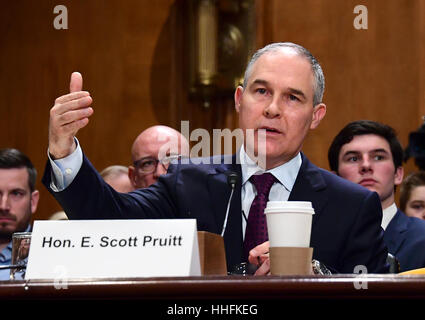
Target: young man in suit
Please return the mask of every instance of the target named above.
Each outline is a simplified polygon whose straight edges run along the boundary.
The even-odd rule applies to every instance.
[[[380,226],[382,215],[377,195],[315,166],[301,153],[302,144],[309,130],[317,127],[325,115],[326,107],[322,102],[324,87],[324,76],[320,65],[310,52],[301,46],[291,43],[273,43],[254,53],[245,73],[244,85],[237,88],[234,97],[240,126],[246,138],[242,148],[233,156],[223,156],[217,165],[217,159],[208,158],[188,164],[180,163],[170,166],[167,174],[160,177],[157,183],[146,189],[140,189],[130,194],[118,194],[104,183],[83,153],[75,137],[78,130],[86,126],[92,113],[90,93],[82,91],[82,76],[77,73],[71,74],[70,93],[58,98],[50,113],[49,136],[49,158],[43,181],[71,218],[196,218],[198,229],[221,234],[224,238],[228,269],[244,261],[253,260],[267,252],[267,232],[260,233],[253,225],[265,226],[264,205],[267,200],[290,200],[311,201],[315,210],[312,228],[311,245],[314,249],[313,258],[320,261],[336,272],[352,273],[358,265],[364,265],[371,272],[387,272],[385,261],[387,256]],[[256,274],[266,274],[269,270],[269,261],[264,259]],[[83,204],[74,200],[87,194],[91,197]],[[265,143],[261,142],[260,137],[265,137]],[[260,159],[260,165],[253,160]],[[229,198],[233,188],[234,196]],[[255,139],[247,139],[252,134]],[[259,246],[261,250],[251,250]]]
[[[400,271],[403,271],[425,267],[425,221],[415,218],[408,217],[395,206],[395,187],[403,181],[403,169],[402,164],[403,150],[394,130],[389,126],[373,121],[361,120],[352,122],[343,128],[334,139],[329,149],[328,157],[331,170],[340,176],[379,194],[383,211],[383,217],[381,225],[384,230],[384,240],[390,253],[396,257],[400,265]]]

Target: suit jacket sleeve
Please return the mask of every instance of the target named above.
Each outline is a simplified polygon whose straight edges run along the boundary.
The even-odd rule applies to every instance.
[[[176,201],[175,194],[172,189],[174,184],[172,182],[176,175],[168,175],[161,177],[159,181],[154,185],[147,189],[140,189],[130,193],[124,194],[117,192],[107,184],[95,169],[87,158],[83,155],[83,163],[79,172],[71,184],[65,189],[59,192],[55,192],[50,188],[51,176],[51,168],[49,160],[47,162],[42,182],[59,203],[67,214],[72,219],[102,219],[157,218],[176,218]]]

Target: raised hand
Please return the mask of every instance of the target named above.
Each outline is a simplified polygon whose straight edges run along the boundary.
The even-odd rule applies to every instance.
[[[76,146],[74,140],[74,136],[77,134],[78,130],[86,126],[89,122],[89,118],[94,112],[90,106],[93,101],[88,91],[82,91],[83,80],[81,74],[77,72],[73,72],[70,81],[70,93],[57,98],[54,105],[50,110],[49,133],[49,151],[51,156],[55,159],[63,158],[69,155],[75,150]]]

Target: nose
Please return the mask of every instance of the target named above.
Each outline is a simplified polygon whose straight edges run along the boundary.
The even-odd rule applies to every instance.
[[[278,101],[278,97],[273,97],[273,99],[270,104],[267,105],[264,109],[264,116],[268,118],[279,118],[281,114],[281,110]]]
[[[360,170],[362,173],[366,173],[372,171],[372,164],[369,158],[370,157],[364,156],[361,162],[360,166]]]
[[[10,207],[9,198],[7,194],[2,194],[4,195],[0,195],[0,211],[9,211],[10,209]]]

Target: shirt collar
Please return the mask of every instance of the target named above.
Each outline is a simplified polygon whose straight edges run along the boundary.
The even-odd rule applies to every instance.
[[[279,166],[269,170],[265,170],[257,165],[246,153],[243,144],[239,151],[239,159],[243,159],[246,161],[241,161],[242,181],[242,186],[248,181],[251,176],[255,174],[268,172],[270,172],[290,193],[292,189],[301,166],[302,162],[301,154],[299,153],[293,158],[289,161]]]
[[[391,205],[383,210],[383,217],[381,225],[381,227],[385,230],[388,225],[393,218],[397,212],[397,207],[395,203],[394,203]]]

